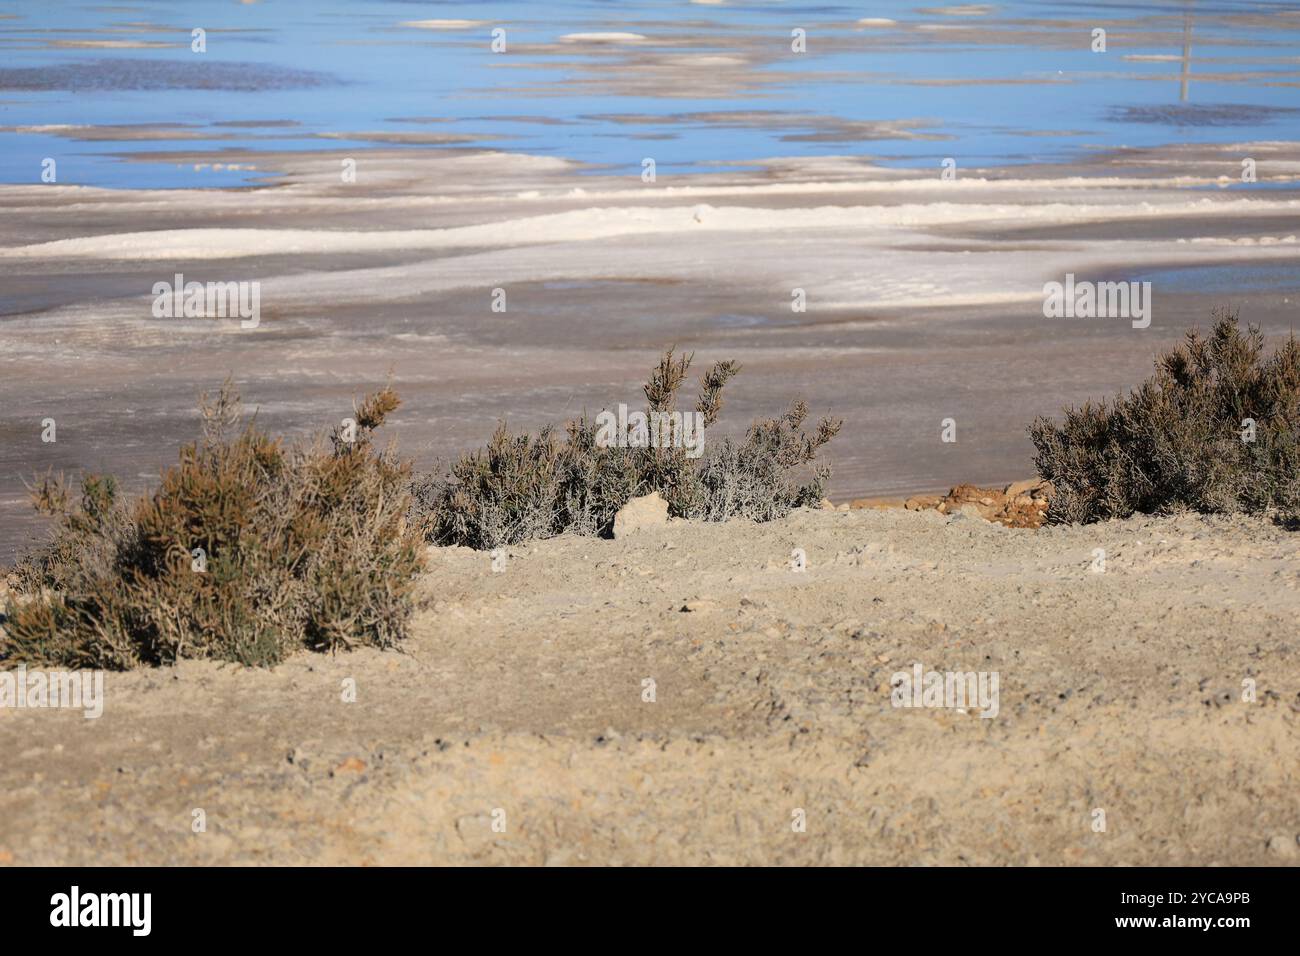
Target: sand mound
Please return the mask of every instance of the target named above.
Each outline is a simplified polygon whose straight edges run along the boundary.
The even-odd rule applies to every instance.
[[[0,798],[0,859],[20,863],[494,863],[1253,864],[1296,860],[1300,669],[1295,623],[1300,616],[1300,562],[1293,534],[1261,519],[1180,517],[1025,531],[938,511],[802,512],[772,525],[669,523],[619,540],[561,539],[508,548],[504,563],[466,549],[434,549],[426,585],[431,601],[405,654],[303,655],[269,673],[192,662],[173,669],[107,676],[103,717],[51,711],[0,711],[8,784]],[[997,716],[982,718],[978,707],[894,707],[894,683],[919,663],[925,671],[998,674]],[[791,570],[797,548],[807,569]],[[200,808],[207,830],[192,832]]]

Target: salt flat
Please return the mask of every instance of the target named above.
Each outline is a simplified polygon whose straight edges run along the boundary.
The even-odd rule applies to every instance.
[[[0,402],[0,558],[13,559],[38,529],[27,509],[22,481],[44,468],[108,470],[142,488],[194,433],[196,394],[230,375],[269,427],[293,433],[331,425],[349,413],[352,399],[391,376],[406,402],[391,430],[424,468],[485,440],[498,420],[529,428],[638,399],[640,382],[664,347],[695,350],[701,363],[732,357],[744,365],[719,428],[734,433],[798,397],[847,421],[833,448],[832,498],[895,494],[1014,479],[1032,469],[1024,426],[1034,415],[1125,390],[1147,376],[1153,355],[1225,303],[1273,335],[1293,328],[1300,291],[1300,200],[1291,182],[1300,168],[1300,149],[1290,142],[1110,151],[1076,163],[959,170],[953,182],[934,172],[886,167],[864,157],[777,159],[646,181],[557,158],[475,150],[371,150],[355,165],[356,182],[343,182],[344,152],[256,153],[239,150],[137,156],[138,163],[257,165],[266,185],[241,189],[113,190],[55,185],[0,186]],[[1152,326],[1134,330],[1125,319],[1045,319],[1043,285],[1072,273],[1081,280],[1124,281],[1154,273]],[[154,318],[152,288],[178,274],[199,282],[258,282],[263,312],[257,329],[233,321]],[[1256,159],[1258,182],[1240,183],[1241,157]],[[940,443],[940,422],[956,419],[958,442]],[[39,441],[46,417],[59,422],[58,443]]]

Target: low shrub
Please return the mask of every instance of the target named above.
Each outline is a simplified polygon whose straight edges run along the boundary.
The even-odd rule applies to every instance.
[[[1038,473],[1056,489],[1048,515],[1050,521],[1078,523],[1132,515],[1190,510],[1207,513],[1272,512],[1293,515],[1300,510],[1300,345],[1292,334],[1271,356],[1265,356],[1263,336],[1257,328],[1240,329],[1236,312],[1217,309],[1209,336],[1190,330],[1181,346],[1157,358],[1155,375],[1126,397],[1067,410],[1060,426],[1041,416],[1030,425]]]
[[[433,542],[485,549],[568,532],[586,535],[608,534],[616,512],[632,498],[657,491],[667,500],[672,516],[716,522],[739,515],[761,521],[782,517],[796,507],[819,504],[830,469],[816,463],[817,452],[837,434],[842,422],[824,418],[812,434],[803,431],[809,409],[796,402],[784,417],[755,422],[741,442],[728,437],[707,445],[702,457],[693,458],[676,442],[661,442],[659,447],[626,447],[631,444],[600,442],[597,421],[584,416],[559,429],[549,426],[536,435],[511,433],[501,424],[486,447],[461,457],[444,475],[428,475],[417,481],[415,512]],[[693,355],[675,356],[670,348],[643,387],[648,414],[674,415]],[[722,405],[722,389],[740,370],[735,362],[718,362],[703,376],[694,409],[706,429],[717,421]],[[803,466],[812,473],[802,484],[791,476]]]
[[[228,382],[214,399],[201,398],[202,437],[182,449],[178,464],[164,471],[158,490],[131,503],[119,503],[113,478],[84,475],[76,503],[63,479],[47,476],[33,489],[35,505],[58,520],[50,545],[23,560],[13,572],[0,660],[53,666],[123,668],[187,658],[210,658],[250,665],[272,665],[297,648],[332,650],[359,644],[388,647],[403,637],[413,605],[414,580],[423,563],[423,534],[408,522],[410,466],[372,444],[374,432],[399,403],[390,387],[367,398],[355,411],[355,435],[340,432],[288,448],[250,422],[242,427],[239,397]]]

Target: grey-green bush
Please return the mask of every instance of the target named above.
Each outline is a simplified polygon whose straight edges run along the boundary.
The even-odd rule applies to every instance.
[[[1236,312],[1217,309],[1209,336],[1191,329],[1180,346],[1157,359],[1155,375],[1127,396],[1067,410],[1060,424],[1039,416],[1028,429],[1037,451],[1035,462],[1039,474],[1056,488],[1048,515],[1050,521],[1080,523],[1145,513],[1162,514],[1186,509],[1206,513],[1271,512],[1292,518],[1300,509],[1300,345],[1292,334],[1270,355],[1265,354],[1263,335],[1256,327],[1240,328]],[[1248,419],[1254,422],[1253,442],[1250,438]]]
[[[803,431],[808,409],[797,402],[784,417],[754,422],[743,441],[706,442],[704,457],[692,460],[681,447],[600,447],[595,422],[585,417],[569,422],[562,432],[550,426],[536,435],[513,435],[501,424],[486,447],[458,459],[444,475],[426,475],[416,481],[414,516],[425,524],[430,541],[485,549],[568,532],[587,535],[608,534],[616,512],[633,497],[659,491],[676,517],[715,521],[741,516],[763,521],[783,516],[795,507],[819,504],[830,469],[816,463],[817,453],[837,434],[842,422],[824,418],[811,435]],[[670,348],[643,387],[649,412],[672,413],[691,364],[691,354],[675,358]],[[735,362],[718,362],[703,376],[695,407],[706,428],[715,424],[722,406],[722,388],[740,370]],[[792,476],[803,466],[812,473],[801,483]]]

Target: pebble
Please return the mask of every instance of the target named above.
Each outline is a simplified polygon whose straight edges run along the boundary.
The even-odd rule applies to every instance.
[[[1266,848],[1269,853],[1283,859],[1295,859],[1300,856],[1300,837],[1293,837],[1286,835],[1275,835],[1267,841]]]

